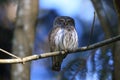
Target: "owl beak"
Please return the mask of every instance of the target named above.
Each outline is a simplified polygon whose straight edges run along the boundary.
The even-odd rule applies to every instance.
[[[66,21],[65,26],[69,24],[67,23]]]

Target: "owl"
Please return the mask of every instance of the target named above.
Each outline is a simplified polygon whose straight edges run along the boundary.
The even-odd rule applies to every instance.
[[[75,28],[75,24],[74,20],[70,17],[66,16],[58,16],[60,17],[56,17],[53,24],[53,28],[50,33],[49,36],[49,40],[50,48],[51,52],[58,51],[66,50],[70,51],[68,50],[73,50],[77,48],[78,48],[78,36]],[[63,54],[56,56],[52,57],[52,69],[55,71],[60,71],[61,69],[61,65],[63,61],[63,60],[67,55],[68,54],[61,55]]]

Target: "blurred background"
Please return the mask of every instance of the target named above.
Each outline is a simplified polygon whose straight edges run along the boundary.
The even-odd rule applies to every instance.
[[[48,37],[49,33],[53,26],[53,22],[56,16],[69,16],[75,19],[75,26],[78,34],[79,42],[79,47],[87,46],[89,44],[87,43],[93,44],[118,35],[119,31],[120,31],[118,21],[118,17],[112,0],[0,0],[0,48],[1,48],[10,52],[11,52],[20,57],[23,57],[28,56],[34,54],[41,54],[47,52],[49,52],[49,46]],[[119,53],[119,49],[118,45],[114,44],[112,44],[103,47],[87,51],[79,52],[75,54],[69,54],[64,60],[62,64],[62,70],[59,72],[55,72],[51,70],[51,58],[49,58],[41,59],[26,63],[27,64],[12,64],[14,65],[6,64],[0,64],[0,80],[54,80],[120,80],[114,77],[118,77],[116,70],[120,69],[114,66],[114,64],[115,60],[117,64],[116,56],[120,56],[118,55],[113,54],[115,53]],[[95,11],[96,13],[95,26],[93,32],[93,34],[90,41],[89,40],[94,14]],[[4,58],[5,59],[12,58],[7,55],[1,52],[0,53],[0,59]],[[115,65],[118,66],[120,65]]]

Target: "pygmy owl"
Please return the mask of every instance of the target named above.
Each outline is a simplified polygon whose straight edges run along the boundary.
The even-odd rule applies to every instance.
[[[76,31],[75,26],[74,20],[70,17],[66,16],[59,16],[61,17],[56,17],[53,24],[53,28],[50,33],[49,35],[49,39],[50,47],[51,52],[55,51],[68,50],[73,50],[77,48],[78,46],[78,36]],[[52,57],[52,69],[56,71],[60,71],[62,62],[64,58],[65,58],[67,54],[63,55],[60,55]]]

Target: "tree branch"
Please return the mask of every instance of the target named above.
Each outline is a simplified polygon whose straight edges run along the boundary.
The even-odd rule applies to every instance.
[[[85,51],[97,48],[107,45],[120,40],[120,35],[117,36],[106,40],[105,40],[91,45],[83,47],[70,51],[60,51],[52,52],[44,53],[37,55],[28,56],[23,58],[13,59],[0,59],[0,63],[4,64],[8,64],[9,62],[9,64],[16,63],[25,63],[26,62],[35,60],[45,58],[59,55],[64,54],[68,54],[78,52]]]
[[[6,53],[6,54],[11,56],[15,58],[18,58],[21,59],[15,55],[14,55],[11,53],[4,50],[0,48],[0,51]]]

